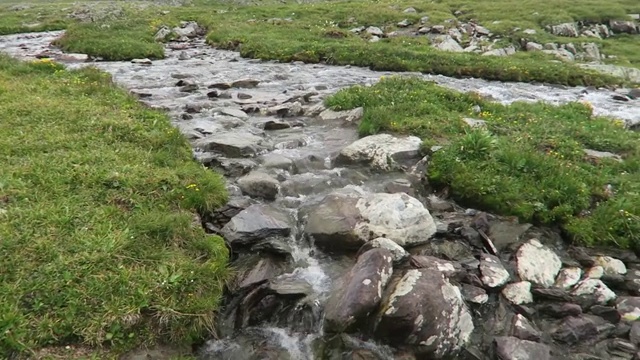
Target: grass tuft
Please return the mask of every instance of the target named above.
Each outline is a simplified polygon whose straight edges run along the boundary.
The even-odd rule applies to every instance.
[[[343,90],[327,100],[327,105],[338,110],[364,107],[364,117],[359,129],[362,135],[387,132],[417,135],[424,139],[426,144],[445,146],[433,154],[429,168],[429,182],[436,188],[449,187],[452,197],[463,204],[518,217],[523,221],[563,226],[572,238],[583,243],[640,248],[640,133],[625,130],[624,122],[593,116],[590,104],[574,103],[558,106],[542,103],[514,103],[508,106],[486,101],[474,94],[459,93],[416,78],[393,77],[384,79],[372,87],[357,86]],[[583,149],[611,152],[620,156],[621,160],[589,157]],[[486,121],[486,128],[472,128],[463,121],[465,117]],[[475,105],[483,109],[478,115],[473,112]]]
[[[194,222],[194,214],[216,208],[227,200],[222,178],[193,161],[189,145],[164,114],[145,108],[123,90],[113,85],[109,76],[95,69],[69,71],[46,59],[26,64],[0,56],[0,149],[3,165],[0,177],[0,311],[0,358],[44,347],[79,343],[121,349],[161,341],[189,343],[211,333],[213,314],[218,305],[226,275],[227,251],[221,238],[205,235],[199,223]]]

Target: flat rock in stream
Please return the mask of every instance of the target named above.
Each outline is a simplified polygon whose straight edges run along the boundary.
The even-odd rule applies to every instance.
[[[199,140],[196,142],[195,146],[206,151],[212,151],[219,152],[229,157],[248,157],[253,156],[263,149],[264,138],[249,133],[233,132],[229,133],[220,133],[209,136]]]
[[[285,237],[291,235],[292,225],[292,219],[283,211],[269,205],[255,204],[243,210],[232,218],[222,229],[222,235],[232,246],[237,244],[242,245],[248,245],[267,238],[277,236],[281,236]]]
[[[377,170],[392,170],[398,167],[398,163],[410,160],[419,160],[420,156],[420,149],[422,142],[420,138],[412,136],[406,137],[397,137],[387,134],[379,134],[365,137],[356,141],[342,150],[336,160],[339,164],[366,164]]]
[[[386,286],[393,272],[392,255],[390,251],[382,248],[368,250],[360,256],[354,266],[343,278],[339,284],[333,291],[325,306],[325,331],[338,333],[354,331],[359,323],[367,318],[377,307],[381,299],[383,290]]]
[[[449,282],[440,271],[429,269],[410,269],[395,277],[387,288],[383,297],[375,331],[376,337],[393,345],[413,348],[418,358],[438,359],[454,355],[467,343],[474,328],[471,315],[464,302],[460,290]]]
[[[436,232],[436,225],[429,211],[424,207],[420,201],[404,193],[389,194],[385,193],[368,193],[357,187],[349,187],[330,193],[318,204],[309,211],[305,232],[315,240],[316,244],[331,252],[349,250],[357,250],[365,243],[376,238],[382,237],[387,238],[402,246],[408,246],[426,243]]]
[[[354,109],[342,111],[336,111],[329,109],[322,111],[319,115],[320,119],[324,121],[343,121],[348,123],[357,124],[362,119],[364,112],[363,107],[359,107]]]

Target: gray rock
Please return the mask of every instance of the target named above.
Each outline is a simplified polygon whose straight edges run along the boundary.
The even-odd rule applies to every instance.
[[[244,120],[248,119],[249,117],[243,110],[234,108],[219,108],[221,109],[216,109],[216,111],[224,115],[228,115],[234,117]]]
[[[285,156],[278,154],[273,153],[269,153],[261,157],[260,159],[263,167],[267,169],[281,169],[290,171],[294,168],[294,164],[293,160]]]
[[[598,266],[602,266],[605,275],[623,275],[627,273],[627,270],[625,265],[621,260],[613,258],[609,256],[600,256],[595,258],[595,261]],[[607,153],[613,155],[615,154]]]
[[[552,55],[557,58],[557,59],[562,61],[571,62],[575,61],[575,57],[572,53],[565,49],[559,49],[555,50],[543,50],[543,52]]]
[[[463,118],[463,120],[469,127],[474,128],[486,128],[486,121],[484,120],[469,118]]]
[[[488,36],[491,34],[490,30],[482,26],[476,24],[475,26],[474,24],[474,29],[476,33],[477,34],[481,36]]]
[[[519,339],[515,337],[506,337],[502,336],[495,339],[496,348],[496,352],[500,360],[551,360],[550,350],[549,346],[531,341]]]
[[[395,276],[385,292],[378,317],[375,332],[376,337],[396,346],[408,346],[413,347],[420,358],[432,358],[436,359],[454,355],[467,343],[474,328],[472,317],[463,300],[459,289],[451,284],[439,271],[430,269],[409,269],[399,276]]]
[[[412,7],[409,7],[402,11],[405,13],[417,13],[416,9]]]
[[[431,32],[437,34],[443,34],[445,31],[445,27],[442,25],[435,25],[431,27]]]
[[[158,42],[160,42],[165,41],[170,34],[171,34],[171,30],[165,26],[162,26],[156,33],[154,36],[154,40]]]
[[[324,330],[330,333],[350,332],[356,330],[357,325],[367,318],[378,306],[382,297],[382,293],[391,277],[393,271],[391,251],[381,248],[369,250],[360,255],[354,267],[348,272],[334,289],[326,304],[325,309]]]
[[[421,16],[420,22],[421,24],[425,24],[428,23],[430,19],[429,16],[423,16],[422,18]]]
[[[224,238],[233,245],[237,244],[242,245],[248,245],[270,237],[279,236],[285,237],[291,235],[292,225],[292,220],[288,214],[278,209],[268,205],[256,204],[248,207],[233,217],[223,228],[221,232]]]
[[[564,24],[555,25],[551,26],[550,29],[551,33],[558,36],[573,37],[578,37],[579,33],[577,27],[575,23],[562,23]]]
[[[203,33],[203,29],[195,22],[185,22],[181,27],[177,27],[173,29],[173,31],[179,39],[181,37],[193,38]]]
[[[365,137],[342,149],[336,161],[342,164],[349,164],[360,163],[367,164],[377,170],[392,170],[397,167],[397,163],[402,161],[415,159],[418,160],[420,155],[421,139],[417,137],[411,136],[402,138],[393,136],[388,134],[380,134]]]
[[[609,323],[600,317],[584,314],[583,315],[577,316],[567,317],[552,331],[551,336],[555,341],[566,344],[575,344],[599,337],[603,338],[609,335],[614,329],[615,325]]]
[[[579,64],[578,66],[596,71],[602,73],[622,78],[631,82],[640,83],[640,69],[614,65],[604,64]]]
[[[581,45],[584,52],[583,58],[588,61],[591,61],[600,62],[602,57],[599,48],[597,44],[593,43],[586,43]]]
[[[238,261],[234,263],[235,270],[235,283],[234,285],[235,291],[252,286],[267,280],[274,278],[282,273],[283,270],[276,260],[268,256],[251,256],[249,261]]]
[[[432,46],[439,50],[451,52],[464,52],[464,48],[454,39],[449,35],[445,35],[440,39],[436,40],[436,41]],[[435,27],[435,25],[432,29],[432,33]]]
[[[152,61],[150,59],[146,58],[142,59],[133,59],[132,58],[131,63],[135,64],[146,65],[152,65]]]
[[[314,239],[318,245],[331,251],[336,250],[356,250],[366,242],[381,237],[387,238],[402,246],[415,245],[425,243],[436,233],[436,225],[427,209],[416,199],[404,193],[389,194],[383,193],[367,193],[358,188],[349,187],[356,190],[349,193],[335,191],[327,196],[309,211],[305,232]]]
[[[523,33],[529,35],[533,35],[537,33],[538,32],[534,29],[527,29],[523,30]]]
[[[282,295],[306,296],[313,293],[313,288],[311,284],[307,281],[296,276],[291,274],[284,274],[272,280],[270,280],[268,288],[277,294]]]
[[[319,114],[320,119],[324,121],[341,121],[351,123],[357,125],[363,117],[364,111],[362,107],[359,107],[351,110],[341,111],[334,111],[330,109],[326,109]]]
[[[215,134],[202,139],[196,143],[196,147],[200,148],[206,151],[214,151],[219,152],[229,157],[246,157],[255,155],[263,149],[264,138],[248,133],[241,133],[233,132],[231,133],[225,133]]]
[[[629,335],[629,340],[634,344],[637,346],[640,345],[640,322],[636,321],[632,323]]]
[[[372,240],[366,243],[359,249],[357,257],[362,254],[372,249],[380,248],[385,249],[389,251],[393,258],[393,263],[399,263],[408,258],[409,254],[404,248],[392,240],[385,238],[381,237]]]
[[[640,297],[620,296],[616,302],[616,308],[622,320],[628,322],[632,322],[640,320]]]
[[[522,281],[520,282],[512,283],[507,285],[502,291],[502,295],[513,304],[518,305],[527,304],[533,302],[533,297],[531,291],[531,283],[527,281]]]
[[[518,273],[521,279],[545,287],[549,287],[553,285],[557,275],[562,267],[562,263],[559,257],[550,249],[542,244],[536,239],[532,239],[519,248],[516,255]]]
[[[501,262],[499,258],[495,256],[487,254],[482,254],[481,256],[479,268],[482,275],[482,281],[486,286],[490,288],[494,288],[501,287],[509,281],[510,277],[509,273],[504,267]]]
[[[578,52],[573,43],[567,43],[562,45],[562,47],[568,51],[573,55],[575,56]]]
[[[609,25],[613,33],[617,33],[638,34],[639,30],[638,27],[634,21],[614,20],[610,20]]]
[[[509,47],[491,50],[483,53],[482,55],[485,56],[507,56],[512,55],[516,53],[516,51],[515,47],[511,46],[509,46]]]
[[[488,302],[489,297],[485,290],[479,287],[474,286],[467,284],[462,284],[461,292],[465,301],[472,303],[479,304],[484,304]]]
[[[258,171],[254,171],[237,180],[237,183],[243,193],[252,197],[261,198],[268,200],[275,200],[279,190],[279,182],[268,174]]]
[[[373,36],[383,37],[384,36],[384,32],[379,28],[377,27],[371,26],[367,28],[366,28],[365,32]]]
[[[407,19],[405,19],[397,23],[397,26],[402,28],[410,26],[413,23]]]
[[[260,82],[259,80],[251,79],[240,79],[242,80],[237,80],[232,82],[229,87],[238,88],[254,88],[258,86]]]
[[[582,274],[582,269],[578,267],[572,267],[568,268],[563,268],[558,275],[556,279],[555,286],[565,289],[569,289],[575,285],[580,281]]]
[[[572,293],[577,296],[593,296],[597,303],[604,305],[616,298],[616,294],[604,284],[601,280],[597,279],[593,279],[587,278],[576,285]]]
[[[529,51],[542,51],[543,49],[543,45],[540,44],[535,42],[527,42],[525,46],[526,50]]]
[[[523,340],[536,341],[536,342],[541,339],[541,335],[539,331],[535,329],[529,320],[520,314],[516,314],[513,318],[511,333],[511,335]]]

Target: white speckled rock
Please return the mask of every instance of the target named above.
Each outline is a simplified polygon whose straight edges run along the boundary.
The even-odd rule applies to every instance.
[[[487,254],[483,254],[481,257],[479,267],[482,276],[481,280],[487,287],[492,288],[496,288],[501,286],[505,284],[509,281],[510,275],[501,263],[499,258],[495,256]]]
[[[545,287],[553,286],[557,275],[561,268],[562,263],[559,257],[551,249],[541,244],[537,239],[532,239],[519,248],[516,255],[517,261],[517,267],[518,273],[521,279]]]
[[[342,163],[364,163],[369,165],[378,170],[393,170],[396,166],[396,162],[415,158],[418,159],[420,155],[421,139],[415,136],[403,137],[397,137],[387,134],[381,134],[364,137],[342,149],[336,161]]]
[[[508,300],[512,303],[518,305],[525,304],[533,302],[533,297],[531,291],[531,283],[527,281],[523,281],[519,282],[513,283],[507,285],[502,291],[502,295]]]
[[[627,273],[627,269],[625,265],[621,260],[617,259],[607,256],[600,256],[595,259],[597,265],[601,266],[603,268],[604,274],[609,275],[623,275]]]
[[[563,268],[558,275],[556,279],[555,285],[561,288],[566,289],[570,288],[575,285],[580,281],[582,274],[582,269],[578,267],[571,267],[569,268]]]
[[[453,285],[436,269],[409,269],[400,276],[395,276],[384,295],[375,331],[376,337],[388,343],[398,346],[412,347],[420,358],[439,359],[456,354],[468,341],[474,327],[471,315],[464,302],[459,288]]]
[[[604,284],[601,280],[597,279],[592,279],[588,278],[580,282],[574,289],[572,293],[577,296],[586,295],[593,295],[598,303],[603,305],[616,298],[616,294]]]

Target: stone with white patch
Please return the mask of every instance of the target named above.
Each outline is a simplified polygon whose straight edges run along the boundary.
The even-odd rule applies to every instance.
[[[535,329],[531,323],[527,318],[520,314],[516,314],[513,318],[512,326],[511,331],[511,335],[523,340],[535,341],[539,341],[541,339],[541,335],[539,331]]]
[[[398,162],[409,160],[419,160],[420,156],[420,149],[422,142],[420,138],[412,136],[408,137],[397,137],[387,134],[379,134],[365,137],[354,142],[343,149],[336,160],[340,164],[351,164],[356,163],[367,164],[377,170],[382,170],[386,171],[396,169]]]
[[[356,331],[361,322],[367,318],[377,307],[382,297],[383,291],[391,277],[393,269],[392,264],[393,257],[390,251],[381,247],[367,251],[361,255],[352,269],[345,275],[334,289],[327,302],[324,322],[325,326],[325,331],[338,333]]]
[[[575,285],[580,281],[582,274],[582,269],[578,267],[571,267],[567,268],[563,268],[558,275],[556,279],[555,286],[565,289],[569,289]]]
[[[516,305],[528,304],[533,302],[533,296],[531,292],[531,283],[527,281],[523,281],[519,282],[513,283],[507,285],[502,291],[502,295],[508,300],[512,303]]]
[[[372,240],[363,245],[358,252],[359,255],[371,249],[376,248],[383,248],[388,250],[392,253],[394,263],[399,263],[406,259],[410,255],[404,248],[388,238],[381,237]]]
[[[471,315],[462,298],[460,290],[449,282],[438,270],[422,268],[406,270],[402,275],[394,277],[383,297],[374,336],[392,345],[411,348],[415,351],[418,358],[438,359],[456,354],[468,341],[474,327]],[[418,323],[415,319],[422,319]]]
[[[382,237],[391,240],[401,246],[412,246],[428,242],[437,230],[435,222],[429,212],[420,201],[404,193],[369,193],[358,187],[349,187],[332,192],[309,210],[305,232],[314,239],[316,244],[326,250],[333,252],[348,250],[357,250],[367,242]],[[400,256],[400,252],[395,251],[396,255]],[[379,240],[380,245],[385,241]]]
[[[602,267],[605,275],[623,275],[627,273],[627,269],[625,265],[621,260],[617,259],[607,256],[600,256],[595,258],[596,264]]]
[[[484,285],[490,288],[497,288],[502,286],[508,282],[510,278],[510,276],[508,272],[502,264],[499,258],[495,256],[487,254],[484,254],[481,256],[479,268],[482,276],[481,279]]]
[[[617,299],[616,304],[616,308],[622,320],[628,322],[634,322],[640,320],[640,297],[622,296]]]
[[[606,304],[616,298],[616,294],[610,289],[599,279],[595,279],[587,278],[576,285],[572,293],[573,295],[580,296],[593,296],[598,303],[602,305]]]
[[[517,266],[518,274],[522,280],[527,281],[545,287],[549,287],[553,285],[562,265],[561,261],[557,254],[547,247],[542,244],[536,239],[532,239],[519,248],[516,255],[517,261]]]

